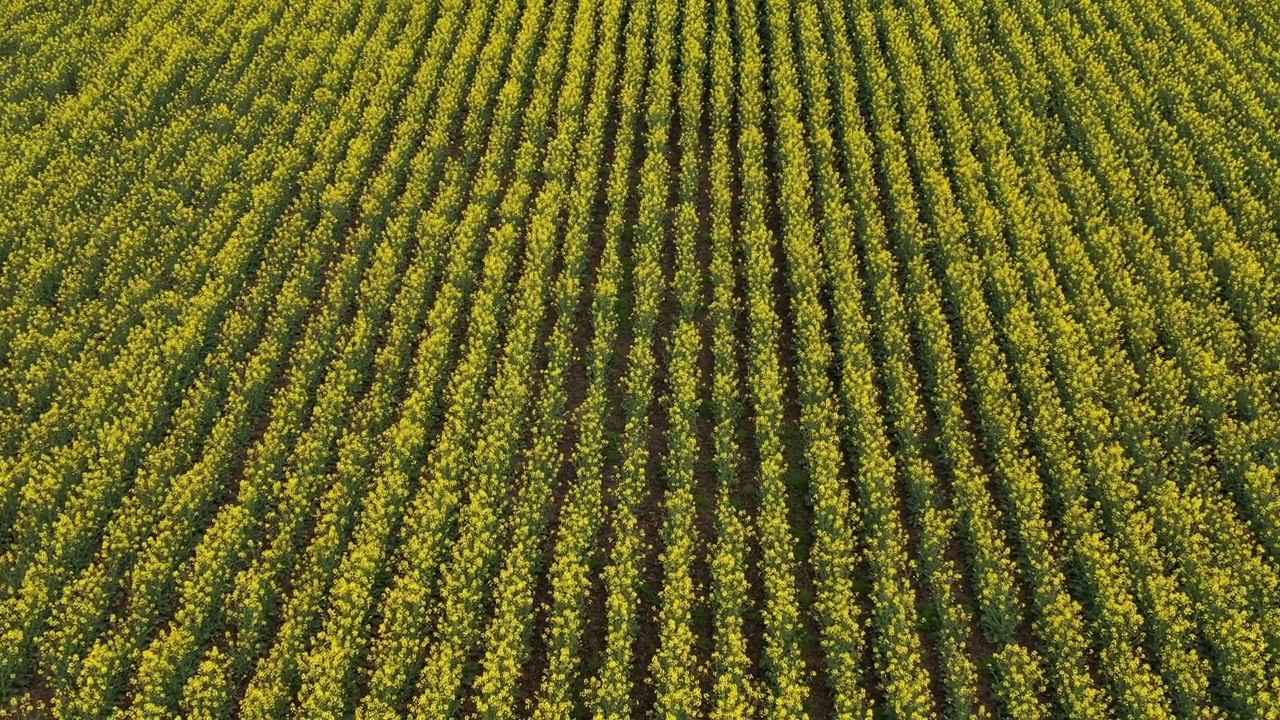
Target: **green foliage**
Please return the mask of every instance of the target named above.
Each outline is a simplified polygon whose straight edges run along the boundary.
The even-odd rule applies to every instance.
[[[17,717],[515,717],[1280,718],[1280,13],[1263,0],[314,0],[40,4],[18,0],[0,10],[0,714]]]

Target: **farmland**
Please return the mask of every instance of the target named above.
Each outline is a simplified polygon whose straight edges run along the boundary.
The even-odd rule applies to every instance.
[[[1280,5],[1261,0],[145,0],[10,0],[0,13],[0,716],[75,718],[805,718],[1280,718]]]

